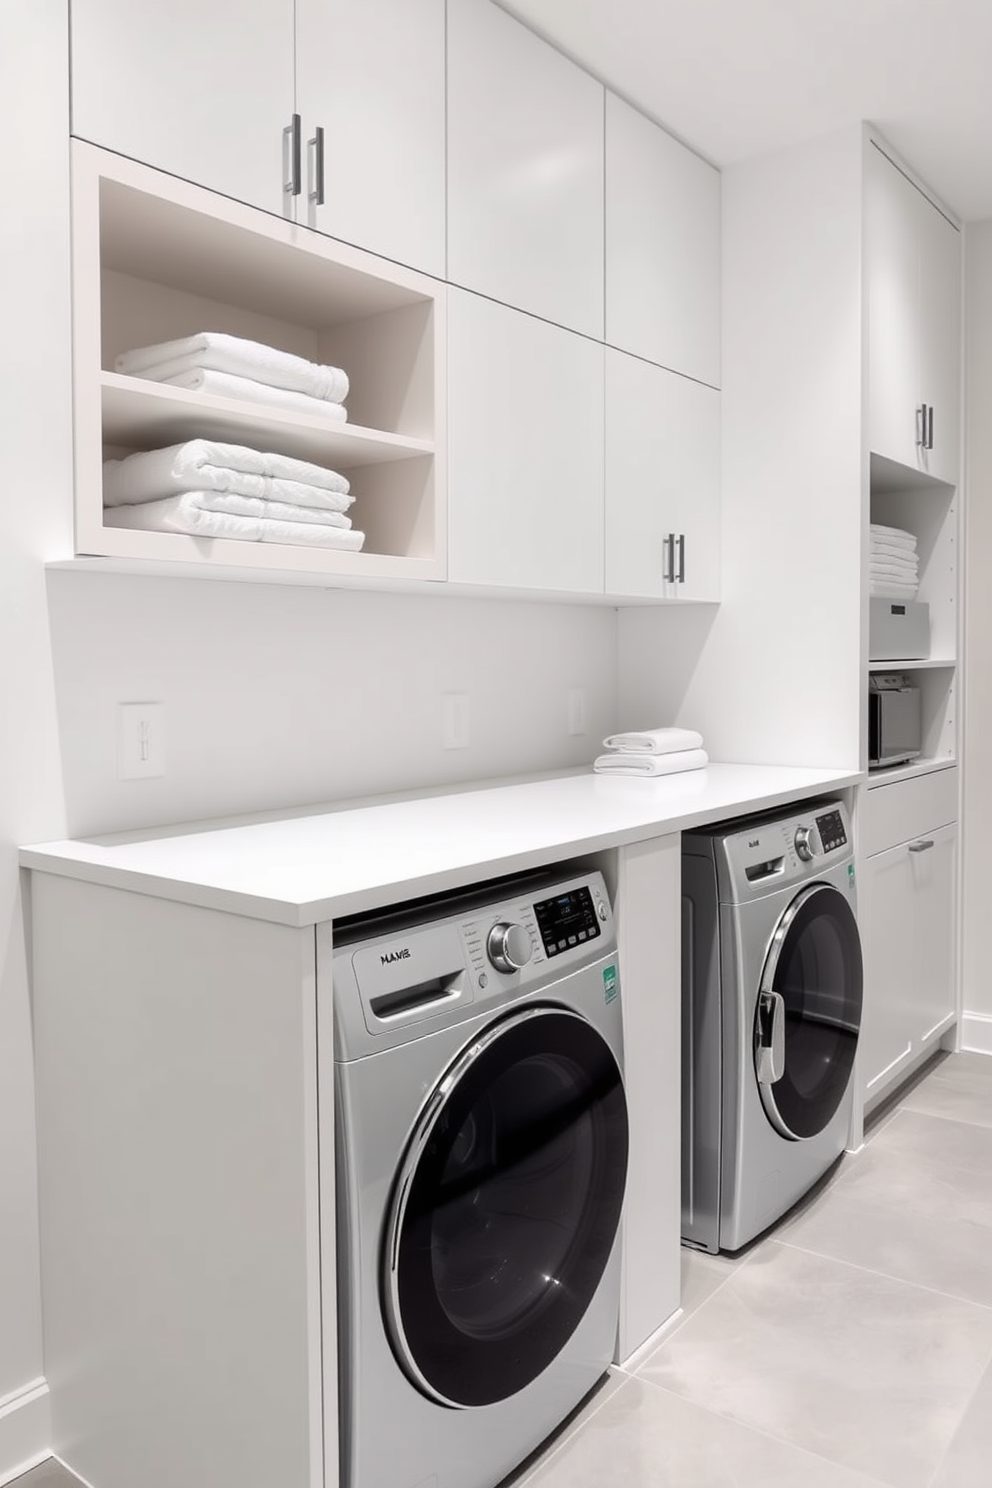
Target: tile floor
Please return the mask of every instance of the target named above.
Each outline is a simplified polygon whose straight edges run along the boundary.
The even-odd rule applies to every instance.
[[[580,1412],[505,1488],[646,1488],[992,1488],[992,1057],[964,1054],[943,1057],[873,1123],[861,1153],[845,1157],[820,1186],[774,1230],[737,1258],[683,1251],[683,1314],[661,1343],[632,1373],[616,1369]],[[49,1462],[17,1480],[16,1488],[70,1488],[74,1480]]]

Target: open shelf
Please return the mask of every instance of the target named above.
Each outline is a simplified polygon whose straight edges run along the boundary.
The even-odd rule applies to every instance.
[[[226,567],[349,578],[440,579],[445,577],[444,285],[323,236],[73,139],[74,393],[77,555],[199,567],[209,576]],[[198,438],[211,439],[309,461],[347,476],[355,500],[348,516],[367,537],[361,552],[130,530],[103,524],[103,461]],[[124,351],[202,332],[223,331],[347,372],[347,423],[235,398],[213,396],[115,372],[115,359]]]
[[[923,659],[905,660],[897,659],[870,661],[868,665],[868,671],[874,673],[903,672],[915,670],[928,670],[954,668],[957,664],[953,658],[941,657],[931,657]]]
[[[867,786],[869,790],[895,782],[911,779],[955,766],[957,762],[956,758],[948,756],[940,757],[922,757],[906,765],[892,766],[868,771]]]

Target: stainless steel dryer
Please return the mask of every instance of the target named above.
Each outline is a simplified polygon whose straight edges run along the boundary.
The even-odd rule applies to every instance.
[[[863,964],[857,923],[854,857],[848,818],[843,802],[828,800],[763,818],[686,833],[683,838],[683,1052],[682,1241],[710,1251],[737,1250],[782,1216],[836,1160],[847,1143],[853,1093],[853,1071],[862,1010]]]
[[[377,920],[335,925],[334,963],[341,1488],[492,1488],[550,1433],[602,1376],[613,1358],[619,1313],[619,1222],[625,1184],[628,1136],[622,1077],[621,1018],[616,943],[609,900],[599,873],[491,885],[481,894],[425,904]]]

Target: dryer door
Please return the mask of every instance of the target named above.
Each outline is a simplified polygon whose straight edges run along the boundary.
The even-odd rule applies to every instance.
[[[423,1109],[395,1183],[385,1235],[383,1294],[393,1349],[408,1375],[430,1397],[452,1406],[477,1407],[505,1399],[531,1382],[558,1355],[584,1315],[606,1268],[618,1227],[626,1176],[628,1128],[620,1071],[609,1045],[583,1017],[558,1007],[531,1006],[487,1028],[449,1068]]]
[[[815,882],[794,898],[778,923],[763,970],[754,1025],[754,1060],[759,1089],[767,1115],[782,1135],[794,1139],[812,1138],[827,1126],[845,1096],[852,1073],[861,1019],[864,967],[856,918],[845,895],[829,884]]]

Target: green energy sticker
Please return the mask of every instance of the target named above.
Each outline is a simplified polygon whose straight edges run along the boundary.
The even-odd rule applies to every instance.
[[[617,970],[615,965],[610,965],[603,968],[604,997],[607,1004],[617,996],[619,990]]]
[[[849,881],[853,882],[855,878],[855,866],[853,862],[850,862],[847,869]]]

